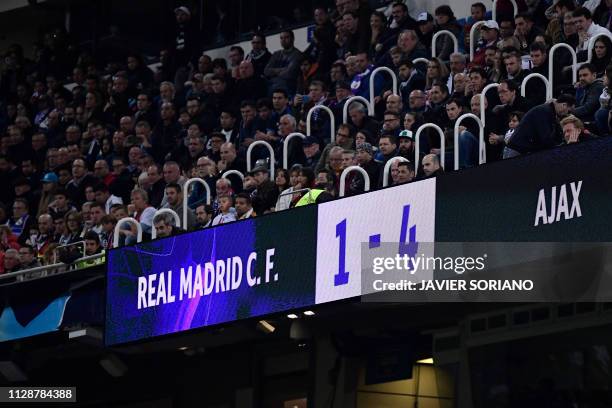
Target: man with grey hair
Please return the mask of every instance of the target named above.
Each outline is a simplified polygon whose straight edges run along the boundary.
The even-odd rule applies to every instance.
[[[156,230],[156,238],[163,238],[171,236],[181,232],[181,229],[180,229],[174,225],[174,220],[173,216],[167,213],[157,214],[153,220],[154,226]]]
[[[454,79],[457,74],[467,74],[467,63],[465,55],[460,53],[452,53],[449,58],[450,74],[447,83],[450,93],[454,93]]]
[[[286,114],[280,117],[277,135],[280,139],[275,151],[275,156],[280,160],[284,160],[284,144],[287,137],[291,134],[296,132],[296,120],[291,114]],[[295,164],[304,164],[306,160],[302,147],[302,142],[300,137],[295,137],[290,139],[287,151],[287,158],[288,168]]]

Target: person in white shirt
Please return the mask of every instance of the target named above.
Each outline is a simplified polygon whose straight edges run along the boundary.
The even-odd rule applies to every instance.
[[[232,199],[229,195],[225,195],[218,198],[219,208],[219,212],[217,216],[213,219],[212,226],[228,223],[236,220],[236,212],[232,205]]]
[[[589,40],[594,37],[600,34],[611,34],[609,30],[593,22],[591,11],[585,7],[580,7],[573,11],[574,22],[578,31],[579,39],[579,44],[577,48],[578,51],[583,50],[588,50]]]
[[[106,214],[110,214],[110,210],[113,205],[118,204],[123,204],[123,200],[121,198],[111,194],[110,193],[107,185],[101,182],[94,186],[95,199],[98,204],[104,205],[104,207]]]

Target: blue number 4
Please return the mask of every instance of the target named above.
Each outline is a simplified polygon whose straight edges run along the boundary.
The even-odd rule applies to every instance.
[[[349,273],[346,269],[346,218],[336,225],[336,235],[339,239],[339,252],[338,271],[336,275],[334,275],[334,286],[339,286],[347,284],[349,279]]]

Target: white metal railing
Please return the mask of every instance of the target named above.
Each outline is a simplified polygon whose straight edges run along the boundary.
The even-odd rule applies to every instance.
[[[293,138],[298,137],[302,139],[306,139],[306,136],[301,133],[297,132],[295,132],[290,134],[284,139],[283,146],[283,168],[288,170],[288,165],[289,143]],[[271,174],[271,178],[276,176],[273,174]]]
[[[497,19],[497,4],[498,0],[493,0],[492,13],[492,19],[496,21]],[[515,17],[518,13],[518,6],[515,0],[510,0],[513,6],[514,11],[514,15]]]
[[[392,79],[392,90],[393,94],[398,95],[398,82],[397,77],[393,70],[387,67],[382,66],[373,70],[371,74],[369,79],[370,105],[372,107],[372,111],[369,115],[373,115],[373,109],[375,105],[375,94],[374,96],[375,86],[374,79],[379,73],[384,72],[388,73]]]
[[[343,122],[344,124],[348,123],[348,118],[349,106],[354,102],[360,102],[364,104],[368,111],[368,115],[372,116],[374,113],[374,109],[372,105],[370,104],[368,100],[363,97],[359,96],[353,96],[346,101],[343,107]]]
[[[478,21],[474,23],[470,29],[470,35],[469,44],[470,48],[469,52],[470,62],[473,62],[475,50],[474,45],[475,37],[475,32],[480,26],[485,24],[487,22],[485,21]]]
[[[427,123],[418,127],[415,137],[415,172],[418,172],[420,161],[420,154],[419,150],[420,144],[420,135],[425,129],[430,128],[436,130],[440,138],[440,151],[441,149],[440,160],[441,166],[444,170],[445,166],[445,138],[443,130],[437,125],[433,123]]]
[[[398,161],[401,162],[409,162],[409,160],[401,156],[397,156],[388,160],[384,167],[383,174],[383,187],[387,187],[389,184],[389,174],[391,167],[393,163]]]
[[[158,215],[163,214],[169,214],[173,216],[176,226],[180,228],[182,226],[180,225],[185,225],[187,224],[181,224],[180,218],[178,214],[173,210],[168,208],[158,209],[154,214],[153,219],[153,224],[151,234],[151,238],[154,239],[157,237],[157,233],[155,225],[155,220]]]
[[[344,169],[340,177],[339,188],[339,197],[343,197],[345,193],[346,182],[346,178],[350,172],[359,172],[363,176],[364,180],[364,191],[370,191],[370,181],[368,173],[362,167],[353,165],[348,167]]]
[[[427,64],[431,61],[430,60],[426,58],[420,57],[421,58],[417,58],[412,61],[413,65],[416,66],[416,64],[421,63]]]
[[[268,150],[270,154],[270,178],[274,178],[274,166],[275,160],[274,151],[272,147],[269,143],[265,141],[260,140],[254,142],[250,144],[247,150],[247,170],[249,173],[252,169],[252,152],[255,146],[265,146]]]
[[[185,182],[183,189],[184,189],[183,200],[182,212],[183,220],[183,228],[187,231],[189,227],[187,213],[188,215],[188,200],[187,198],[189,194],[189,187],[195,182],[203,185],[206,192],[206,204],[209,205],[211,204],[211,191],[209,185],[201,178],[196,177],[190,179]]]
[[[572,57],[572,84],[577,83],[577,73],[578,63],[576,51],[569,44],[563,43],[558,43],[553,46],[550,50],[548,56],[548,79],[550,83],[551,93],[550,97],[548,99],[552,99],[552,92],[554,89],[554,82],[553,78],[554,74],[554,62],[553,57],[556,50],[560,48],[564,48],[569,51]]]
[[[335,140],[335,117],[331,109],[324,105],[314,105],[308,112],[306,120],[306,133],[309,137],[312,135],[311,130],[311,121],[313,113],[317,110],[321,109],[327,112],[330,118],[330,139],[332,144]]]
[[[143,233],[141,224],[135,219],[131,217],[125,217],[118,221],[115,227],[114,232],[113,247],[116,248],[119,246],[119,236],[120,228],[123,223],[130,223],[136,226],[137,230],[137,241],[139,244],[142,240],[142,235]]]
[[[486,109],[485,104],[486,94],[488,90],[495,88],[496,90],[499,85],[499,83],[493,83],[486,85],[483,89],[480,95],[480,119],[483,125],[487,124],[486,123],[486,114],[485,116]]]
[[[433,35],[431,43],[432,53],[432,58],[433,58],[437,57],[436,52],[436,43],[437,39],[442,35],[445,35],[450,36],[454,44],[454,53],[458,53],[459,50],[458,41],[456,37],[451,31],[447,30],[440,30]]]
[[[231,179],[228,178],[229,175],[236,175],[241,178],[242,187],[244,187],[244,179],[245,177],[243,173],[237,170],[228,170],[222,174],[221,178],[225,179],[231,182]]]
[[[459,128],[462,121],[466,119],[470,118],[476,121],[479,127],[479,164],[486,163],[486,146],[484,138],[484,125],[480,119],[475,115],[471,113],[467,113],[460,116],[457,120],[454,127],[454,170],[459,170],[459,132],[460,134]]]
[[[533,78],[537,78],[543,81],[546,87],[546,100],[552,99],[552,87],[548,79],[544,75],[537,73],[531,73],[526,76],[523,80],[521,84],[521,96],[524,97],[526,96],[526,88],[528,81]]]

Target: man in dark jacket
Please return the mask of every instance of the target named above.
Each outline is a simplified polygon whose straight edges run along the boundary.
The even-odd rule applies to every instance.
[[[572,113],[584,122],[590,122],[594,121],[594,114],[600,108],[599,98],[604,88],[603,82],[599,79],[596,78],[596,69],[591,63],[587,63],[580,66],[578,73],[579,81],[579,87],[576,94],[576,106]]]
[[[537,106],[530,110],[524,117],[507,143],[508,147],[517,151],[523,154],[541,150],[556,146],[561,143],[561,130],[559,124],[559,119],[565,116],[574,105],[575,101],[574,97],[566,94],[562,94],[557,99],[545,104]]]

